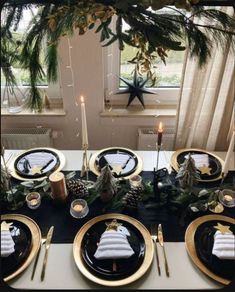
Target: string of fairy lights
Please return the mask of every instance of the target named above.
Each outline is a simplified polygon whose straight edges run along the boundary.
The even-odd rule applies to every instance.
[[[69,37],[67,37],[68,49],[68,54],[69,64],[65,67],[70,70],[71,76],[71,83],[67,84],[67,88],[68,87],[72,88],[72,93],[74,100],[76,108],[77,107],[79,106],[77,98],[76,100],[75,87],[74,80],[75,80],[74,76],[74,72],[72,64],[72,52],[73,46],[71,45],[71,41]],[[76,132],[75,136],[77,139],[80,135],[80,133],[79,131],[76,131]],[[79,123],[79,119],[77,116],[75,119],[76,124],[77,123]],[[79,128],[77,127],[75,127],[76,130]]]

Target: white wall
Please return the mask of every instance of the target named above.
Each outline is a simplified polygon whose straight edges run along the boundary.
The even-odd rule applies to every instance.
[[[103,85],[104,81],[103,66],[103,50],[99,40],[100,36],[93,31],[89,31],[84,36],[74,35],[70,42],[72,46],[71,53],[75,84],[74,89],[76,99],[82,95],[85,97],[87,121],[89,141],[89,149],[99,149],[114,146],[121,146],[136,149],[137,145],[137,129],[140,127],[152,127],[159,122],[159,118],[142,118],[106,117],[100,117],[100,113],[103,109],[103,100],[104,92]],[[59,149],[81,149],[81,128],[80,107],[80,102],[78,99],[78,107],[75,106],[73,88],[68,86],[71,82],[71,71],[65,66],[69,65],[69,50],[67,37],[64,37],[61,41],[59,50],[61,75],[61,91],[63,98],[66,115],[64,116],[21,115],[7,116],[2,116],[2,128],[37,127],[35,126],[49,127],[58,132],[58,136],[54,141],[54,146]],[[161,119],[166,127],[174,125],[174,118],[168,118],[166,117]],[[77,138],[77,132],[80,134]]]

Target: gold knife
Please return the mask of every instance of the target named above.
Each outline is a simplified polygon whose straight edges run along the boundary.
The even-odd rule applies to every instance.
[[[47,236],[45,246],[45,250],[46,248],[45,253],[43,263],[41,275],[41,281],[43,281],[45,276],[45,271],[48,257],[48,253],[52,237],[53,236],[54,226],[51,226],[47,234]]]
[[[158,239],[160,244],[163,249],[164,258],[165,264],[165,269],[167,277],[171,276],[170,275],[169,272],[169,268],[166,255],[165,250],[163,235],[162,227],[160,223],[158,226]]]

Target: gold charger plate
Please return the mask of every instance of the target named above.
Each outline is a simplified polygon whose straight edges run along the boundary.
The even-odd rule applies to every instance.
[[[187,251],[192,260],[200,270],[206,274],[208,276],[220,283],[227,285],[231,282],[230,280],[223,278],[217,275],[207,268],[201,261],[198,257],[196,252],[195,243],[194,239],[197,228],[202,224],[209,221],[217,220],[221,220],[230,223],[234,224],[234,219],[226,216],[220,215],[206,215],[201,217],[200,217],[191,222],[187,228],[185,235],[185,242]]]
[[[150,266],[152,262],[154,253],[154,246],[150,234],[143,224],[137,220],[129,216],[121,214],[111,213],[99,216],[98,216],[90,220],[84,225],[82,227],[79,231],[75,237],[73,245],[73,255],[77,266],[80,271],[85,277],[94,282],[101,285],[113,287],[121,286],[126,285],[135,281],[141,277],[146,273]],[[145,244],[145,253],[143,261],[141,265],[138,270],[131,275],[123,279],[119,280],[106,280],[92,274],[84,264],[81,253],[81,246],[83,238],[87,231],[91,227],[98,222],[109,219],[115,219],[113,218],[125,221],[135,226],[139,230],[143,237]]]
[[[181,149],[177,150],[172,154],[171,159],[171,165],[173,169],[177,172],[178,172],[179,168],[179,164],[177,160],[177,158],[181,153],[186,152],[202,152],[203,154],[207,154],[214,157],[215,158],[220,162],[221,166],[221,170],[222,170],[224,163],[224,162],[221,158],[214,154],[208,151],[201,149],[193,148],[189,148],[187,149]],[[217,178],[209,179],[198,179],[198,181],[203,182],[211,182],[216,181],[222,179],[222,171],[221,174],[216,177]]]
[[[94,174],[98,176],[100,175],[100,171],[98,169],[96,165],[96,160],[101,153],[108,151],[117,150],[130,152],[133,156],[133,157],[135,156],[137,160],[137,165],[135,170],[130,175],[124,176],[117,178],[118,179],[128,179],[132,176],[137,175],[142,171],[143,167],[143,161],[140,156],[130,149],[121,147],[110,147],[101,150],[93,154],[90,159],[89,164],[89,168]]]
[[[48,150],[58,155],[60,163],[58,167],[54,172],[62,170],[65,165],[66,160],[64,154],[60,151],[56,149],[47,147],[36,147],[38,148],[33,148],[23,151],[12,160],[9,165],[9,171],[12,176],[17,179],[23,181],[30,181],[34,180],[35,181],[39,181],[43,180],[47,177],[46,175],[42,177],[38,178],[28,178],[20,176],[16,171],[14,165],[16,160],[22,155],[27,153],[28,152],[36,150]]]
[[[36,256],[40,246],[41,240],[41,232],[38,226],[35,221],[28,217],[20,214],[8,214],[4,215],[1,215],[1,220],[15,220],[24,223],[29,229],[32,235],[32,239],[31,248],[30,252],[27,258],[19,268],[14,272],[2,280],[6,281],[6,282],[14,278],[24,271],[30,264],[34,258]]]

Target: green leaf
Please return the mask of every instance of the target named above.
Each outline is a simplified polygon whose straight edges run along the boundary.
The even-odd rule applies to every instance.
[[[76,172],[75,171],[71,171],[73,172],[68,172],[70,173],[66,174],[65,179],[69,180],[69,179],[73,178],[76,174]]]
[[[32,181],[25,181],[20,183],[22,184],[20,185],[26,186],[24,187],[32,188],[34,186],[34,182]]]
[[[109,41],[104,45],[102,46],[105,47],[106,47],[110,45],[118,39],[118,36],[113,36],[110,41]]]

